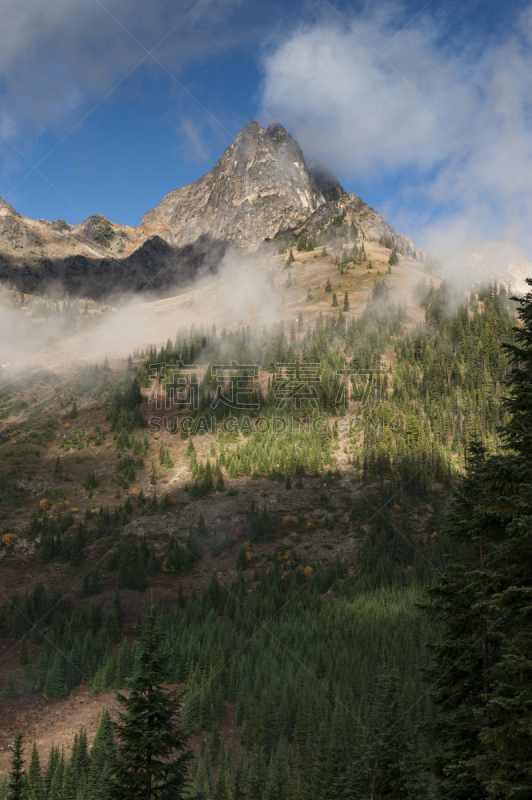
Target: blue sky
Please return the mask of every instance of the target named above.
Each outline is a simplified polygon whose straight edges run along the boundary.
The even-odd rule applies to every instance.
[[[184,3],[156,0],[148,5],[137,0],[22,0],[9,9],[0,36],[0,195],[22,214],[52,220],[62,216],[72,225],[97,212],[116,222],[134,224],[169,191],[194,180],[210,169],[234,136],[251,118],[265,124],[279,120],[301,143],[308,161],[320,160],[333,169],[346,189],[356,193],[420,245],[452,246],[492,238],[511,238],[532,258],[532,152],[529,138],[532,59],[532,15],[529,3],[461,2],[350,3],[214,0]]]

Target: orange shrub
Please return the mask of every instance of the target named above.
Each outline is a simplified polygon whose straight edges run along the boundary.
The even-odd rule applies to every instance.
[[[291,514],[293,515],[288,515],[283,518],[282,521],[282,525],[286,527],[290,527],[299,525],[299,520],[296,515]]]
[[[16,535],[12,533],[7,533],[3,535],[2,539],[2,543],[3,543],[5,547],[9,549],[13,547],[16,540]]]

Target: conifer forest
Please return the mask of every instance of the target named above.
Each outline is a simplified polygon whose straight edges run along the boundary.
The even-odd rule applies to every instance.
[[[164,346],[132,351],[121,367],[106,362],[81,369],[68,390],[58,389],[65,412],[60,434],[37,393],[20,412],[28,417],[2,446],[0,466],[0,524],[4,568],[16,563],[15,540],[25,542],[35,578],[22,590],[14,589],[0,607],[0,637],[11,654],[0,701],[12,713],[39,696],[57,707],[82,686],[93,698],[115,697],[118,713],[103,707],[95,735],[80,727],[71,742],[56,741],[46,754],[21,726],[9,748],[9,764],[0,783],[0,800],[141,800],[525,800],[532,797],[532,290],[518,300],[500,283],[464,293],[425,274],[413,291],[419,314],[395,299],[384,275],[375,276],[362,314],[350,314],[348,292],[324,291],[331,312],[261,326],[180,328]],[[14,533],[9,516],[23,505],[19,479],[25,465],[47,459],[47,483]],[[0,396],[0,418],[13,413],[14,394]],[[177,495],[168,480],[178,469],[183,488]],[[391,240],[390,268],[398,269],[397,249]],[[315,245],[299,238],[296,251],[311,251]],[[219,509],[233,502],[227,522]],[[366,263],[358,250],[348,257]],[[89,422],[84,408],[97,409]]]

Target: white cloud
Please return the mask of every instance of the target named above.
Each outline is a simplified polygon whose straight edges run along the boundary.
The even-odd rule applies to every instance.
[[[178,131],[181,137],[183,144],[184,158],[189,161],[207,161],[210,155],[210,151],[205,141],[203,134],[203,126],[190,117],[181,119],[178,125]]]
[[[471,39],[465,43],[442,36],[442,19],[428,21],[420,17],[397,34],[402,24],[383,7],[350,19],[348,25],[339,20],[298,27],[265,56],[261,117],[268,121],[277,120],[286,125],[301,144],[308,158],[322,161],[338,173],[340,180],[395,180],[402,193],[390,199],[388,211],[397,227],[402,226],[418,240],[426,232],[425,244],[459,244],[487,238],[511,237],[532,256],[532,140],[528,134],[532,121],[532,6],[515,18],[512,31],[493,40]],[[446,216],[432,229],[435,214]]]
[[[235,44],[237,38],[232,16],[243,0],[177,0],[153,0],[149,3],[132,0],[21,0],[2,4],[2,23],[0,27],[0,87],[3,97],[0,113],[0,133],[16,142],[20,137],[29,142],[36,134],[54,127],[62,133],[106,93],[110,91],[145,58],[144,65],[163,73],[146,51],[155,48],[154,57],[176,76],[184,67],[212,56]]]

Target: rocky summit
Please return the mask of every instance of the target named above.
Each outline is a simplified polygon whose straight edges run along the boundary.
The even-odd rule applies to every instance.
[[[313,234],[326,229],[339,214],[347,224],[353,224],[368,238],[392,238],[399,247],[409,247],[412,243],[389,227],[381,216],[355,195],[346,193],[335,176],[321,165],[307,166],[301,147],[279,123],[263,128],[253,120],[239,132],[212,170],[193,183],[173,191],[156,207],[146,213],[138,227],[114,224],[101,215],[93,216],[73,227],[61,219],[53,222],[25,218],[0,198],[0,280],[24,291],[41,292],[60,283],[71,295],[99,298],[124,291],[153,291],[161,295],[179,292],[203,271],[214,272],[228,245],[246,252],[254,252],[266,241],[286,240],[288,244],[302,232]]]
[[[159,205],[144,216],[142,225],[150,228],[175,245],[179,246],[193,242],[202,234],[229,241],[248,249],[256,249],[265,238],[273,238],[279,234],[303,223],[319,208],[328,202],[319,182],[309,172],[300,146],[280,124],[274,124],[265,129],[253,120],[239,133],[212,170],[195,183],[172,192],[164,198]],[[336,178],[333,187],[327,187],[329,199],[337,200],[345,193]]]

